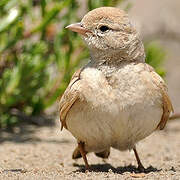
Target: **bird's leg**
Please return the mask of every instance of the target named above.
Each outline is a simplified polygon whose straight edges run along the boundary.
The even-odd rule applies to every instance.
[[[146,171],[145,170],[145,169],[140,160],[139,156],[137,152],[136,147],[134,147],[133,150],[138,164],[138,170],[142,172]]]
[[[84,147],[84,142],[80,142],[82,141],[78,142],[78,147],[82,157],[83,157],[84,163],[85,161],[85,166],[86,170],[89,170],[89,167],[87,159],[86,154]]]

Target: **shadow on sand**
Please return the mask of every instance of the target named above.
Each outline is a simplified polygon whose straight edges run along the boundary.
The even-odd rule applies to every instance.
[[[55,125],[55,117],[51,116],[39,116],[35,117],[29,117],[25,119],[27,120],[22,119],[20,123],[12,127],[4,129],[1,129],[0,134],[0,143],[2,143],[6,141],[9,141],[17,143],[24,143],[35,142],[33,143],[45,141],[49,143],[68,143],[69,141],[65,139],[63,141],[63,139],[59,141],[51,139],[49,140],[43,140],[40,138],[36,136],[34,136],[35,132],[38,132],[42,127],[46,127],[53,128]]]
[[[95,172],[108,172],[112,171],[113,173],[122,174],[126,172],[135,173],[139,173],[139,171],[136,166],[130,165],[126,166],[122,166],[115,168],[110,164],[108,163],[104,164],[100,164],[92,165],[89,167],[91,168],[90,171]],[[150,166],[147,168],[146,168],[144,173],[149,174],[147,173],[154,172],[158,172],[162,170],[160,169],[158,169],[154,167]],[[83,165],[74,164],[74,166],[80,168],[77,170],[73,172],[85,172],[85,166]]]

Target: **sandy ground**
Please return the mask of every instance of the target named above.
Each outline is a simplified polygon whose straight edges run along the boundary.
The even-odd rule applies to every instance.
[[[137,148],[142,161],[144,165],[147,169],[145,174],[139,174],[133,175],[136,170],[136,161],[133,152],[122,152],[112,149],[111,150],[111,154],[109,159],[105,161],[97,157],[92,153],[88,154],[88,159],[93,171],[92,172],[84,173],[84,164],[82,159],[75,161],[71,159],[72,152],[76,144],[75,141],[67,131],[60,132],[58,121],[56,125],[57,126],[37,128],[36,126],[21,126],[21,128],[16,128],[13,137],[11,133],[1,132],[1,141],[0,152],[1,156],[0,163],[0,179],[31,179],[35,180],[48,179],[120,179],[133,179],[133,176],[145,179],[180,179],[180,150],[179,152],[180,144],[180,131],[179,120],[170,123],[164,131],[158,131],[138,144]]]
[[[146,173],[142,174],[134,174],[136,171],[136,162],[133,152],[122,152],[112,149],[110,157],[108,160],[103,160],[97,157],[92,153],[88,155],[88,159],[93,171],[92,172],[84,173],[84,164],[82,159],[75,161],[71,159],[71,157],[73,150],[76,145],[76,141],[72,137],[67,131],[60,132],[58,117],[54,126],[50,125],[39,128],[40,127],[22,125],[14,129],[14,133],[3,131],[0,132],[0,152],[1,156],[0,161],[0,179],[29,179],[37,180],[46,179],[118,179],[159,179],[180,180],[180,120],[177,120],[169,122],[165,130],[156,132],[138,144],[137,149],[143,163],[146,168]],[[171,30],[168,26],[169,25],[163,15],[169,12],[174,24],[177,19],[177,25],[180,17],[180,12],[178,15],[177,7],[180,0],[174,0],[173,2],[166,0],[159,0],[157,5],[157,0],[146,1],[142,0],[136,0],[132,10],[130,11],[130,15],[135,17],[136,21],[140,22],[141,26],[147,28],[142,28],[142,33],[145,38],[150,35],[154,34],[158,35],[157,25],[161,22],[166,28],[166,33]],[[159,41],[167,49],[168,53],[167,60],[165,66],[168,71],[166,80],[169,88],[169,93],[173,103],[175,111],[180,111],[180,85],[179,81],[180,77],[180,55],[178,38],[174,39],[165,38],[165,36],[162,36]],[[162,10],[158,13],[160,8]],[[148,20],[144,18],[149,18]],[[173,29],[178,29],[174,27]]]

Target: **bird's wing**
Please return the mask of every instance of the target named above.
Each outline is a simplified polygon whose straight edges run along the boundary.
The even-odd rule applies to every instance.
[[[80,70],[76,71],[72,77],[70,82],[67,88],[61,98],[59,104],[60,119],[61,123],[61,130],[62,130],[64,126],[67,130],[66,122],[66,118],[67,114],[73,105],[79,98],[79,91],[73,88],[72,86],[80,80],[80,74],[82,69],[78,69]]]
[[[159,89],[162,96],[162,104],[163,112],[160,123],[158,124],[157,128],[161,130],[164,129],[165,125],[166,125],[167,121],[169,118],[170,113],[174,111],[173,108],[172,104],[168,95],[168,92],[167,87],[164,81],[154,70],[150,65],[146,64],[145,65],[146,70],[148,70],[151,74],[153,80],[153,84],[155,84],[155,86]]]

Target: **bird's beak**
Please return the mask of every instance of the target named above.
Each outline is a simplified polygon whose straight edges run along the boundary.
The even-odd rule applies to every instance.
[[[81,23],[73,23],[75,24],[71,24],[66,27],[66,28],[72,30],[70,31],[76,32],[84,36],[87,36],[86,32],[87,33],[91,33],[91,31],[83,27]]]

